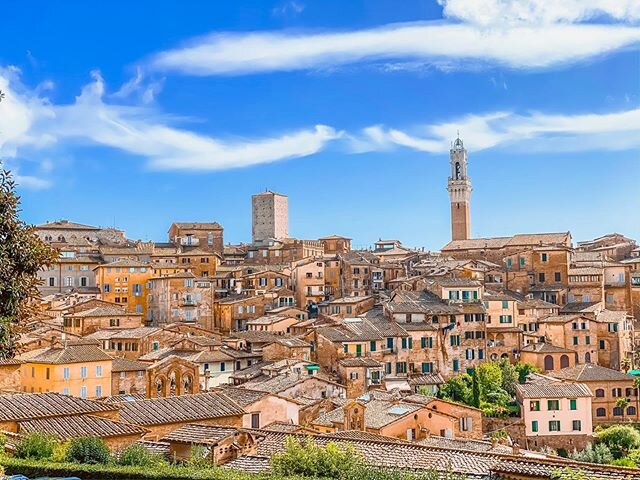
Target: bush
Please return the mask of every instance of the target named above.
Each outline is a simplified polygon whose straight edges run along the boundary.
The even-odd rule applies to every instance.
[[[16,455],[18,458],[29,459],[46,459],[51,457],[58,442],[56,438],[49,434],[37,432],[32,432],[22,437],[16,448]]]
[[[110,453],[108,448],[102,439],[95,437],[79,437],[71,440],[68,445],[66,457],[69,462],[88,464],[104,464],[108,462],[110,458]]]
[[[615,459],[623,457],[631,450],[640,448],[640,432],[632,427],[625,425],[615,425],[610,427],[596,431],[595,435],[598,443],[606,445],[611,451]]]
[[[574,450],[574,452],[569,456],[574,460],[587,462],[591,463],[608,464],[613,461],[613,456],[609,448],[604,444],[600,444],[596,445],[588,444],[585,449],[579,452]]]
[[[187,466],[194,468],[201,468],[212,467],[212,463],[209,457],[209,452],[206,448],[201,445],[192,445],[189,458],[185,462]]]
[[[68,441],[61,443],[57,443],[53,451],[51,458],[51,462],[62,463],[67,461],[67,454],[69,443]]]
[[[166,465],[168,463],[164,458],[159,455],[150,453],[144,446],[134,443],[123,449],[119,454],[117,461],[118,464],[124,466],[136,466],[145,467]]]

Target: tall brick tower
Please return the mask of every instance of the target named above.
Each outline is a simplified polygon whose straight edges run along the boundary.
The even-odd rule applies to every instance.
[[[470,180],[467,175],[467,152],[463,145],[462,140],[458,137],[455,141],[450,151],[451,175],[448,180],[448,189],[451,205],[451,216],[452,240],[465,240],[470,238],[470,198],[472,189]]]
[[[270,191],[266,191],[252,196],[252,238],[254,243],[270,239],[282,239],[288,237],[288,196]]]

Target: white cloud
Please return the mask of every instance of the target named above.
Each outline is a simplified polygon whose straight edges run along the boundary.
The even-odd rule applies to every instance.
[[[0,89],[7,91],[6,99],[0,105],[0,154],[10,157],[17,157],[21,150],[38,148],[46,145],[54,148],[78,144],[103,145],[145,158],[152,169],[215,170],[248,166],[311,155],[320,151],[330,142],[342,135],[330,127],[322,125],[290,132],[267,138],[223,140],[169,125],[166,118],[148,106],[126,106],[105,102],[105,84],[98,72],[92,72],[93,81],[84,87],[74,103],[66,105],[53,105],[48,101],[20,88],[19,83],[14,80],[18,87],[14,89],[7,76],[0,76]],[[33,180],[27,178],[26,182],[35,186]]]
[[[295,16],[303,12],[306,6],[301,2],[297,0],[285,0],[272,9],[272,14],[275,16],[285,16],[290,15]]]
[[[471,151],[475,151],[497,147],[507,147],[516,149],[520,152],[543,151],[572,151],[603,150],[616,151],[632,149],[640,149],[640,108],[621,112],[596,114],[560,115],[537,113],[522,115],[509,112],[497,112],[481,115],[470,115],[453,121],[420,126],[404,130],[376,126],[363,129],[359,135],[349,137],[351,150],[355,153],[370,151],[384,151],[399,146],[431,153],[445,153],[459,130],[467,148]]]
[[[445,17],[451,18],[483,26],[496,25],[530,24],[541,25],[555,23],[572,23],[581,22],[599,17],[607,17],[612,20],[627,22],[635,22],[640,20],[640,2],[636,0],[437,0],[443,7],[443,13]]]
[[[18,187],[29,188],[27,189],[38,190],[50,188],[52,184],[50,180],[44,179],[39,177],[27,175],[21,175],[18,173],[14,174],[14,179]]]
[[[346,32],[304,34],[276,32],[216,34],[199,39],[183,47],[159,53],[150,60],[150,68],[165,71],[174,71],[194,75],[230,75],[277,71],[288,71],[321,68],[360,62],[372,62],[407,61],[411,64],[429,62],[435,65],[455,63],[464,69],[466,62],[496,64],[519,69],[543,68],[581,60],[608,53],[640,43],[640,27],[612,24],[564,24],[558,23],[542,26],[519,25],[507,28],[486,28],[473,24],[427,22],[408,24],[396,24],[374,29]]]

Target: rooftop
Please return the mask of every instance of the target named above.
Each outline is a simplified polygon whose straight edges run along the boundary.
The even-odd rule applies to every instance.
[[[549,372],[548,375],[558,379],[575,381],[579,382],[594,381],[624,381],[633,382],[635,377],[627,373],[597,365],[591,363],[588,363]]]

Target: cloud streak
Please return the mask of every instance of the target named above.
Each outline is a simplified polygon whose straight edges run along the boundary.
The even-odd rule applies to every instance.
[[[223,33],[203,37],[181,47],[158,53],[148,62],[147,69],[202,76],[215,75],[236,75],[283,71],[307,70],[367,62],[386,62],[393,61],[428,62],[434,65],[456,63],[459,68],[464,68],[466,62],[505,66],[515,69],[541,69],[578,61],[613,52],[640,43],[640,28],[628,25],[606,24],[572,24],[556,23],[542,26],[520,25],[504,28],[488,28],[468,23],[425,22],[408,24],[394,24],[379,28],[358,31],[303,34],[280,32]]]
[[[626,111],[598,114],[559,115],[535,112],[523,115],[510,112],[496,112],[480,115],[470,115],[452,121],[418,126],[403,130],[381,126],[372,126],[364,129],[357,135],[348,137],[351,151],[355,153],[389,150],[398,147],[404,147],[420,151],[437,154],[445,153],[448,149],[451,140],[459,129],[469,150],[476,151],[493,148],[514,148],[520,152],[559,152],[597,150],[620,151],[640,148],[640,108]]]
[[[105,83],[98,72],[94,72],[92,82],[86,85],[73,104],[55,105],[46,99],[37,97],[21,88],[13,88],[7,77],[0,76],[0,87],[7,92],[6,102],[0,103],[0,153],[10,158],[18,156],[21,151],[26,149],[37,150],[45,146],[55,148],[86,144],[105,146],[145,158],[150,168],[161,170],[218,170],[243,167],[312,155],[320,151],[330,142],[342,135],[333,128],[323,125],[300,129],[270,137],[224,140],[173,126],[157,111],[145,105],[135,106],[106,103]],[[25,182],[35,186],[36,182],[27,178]]]

